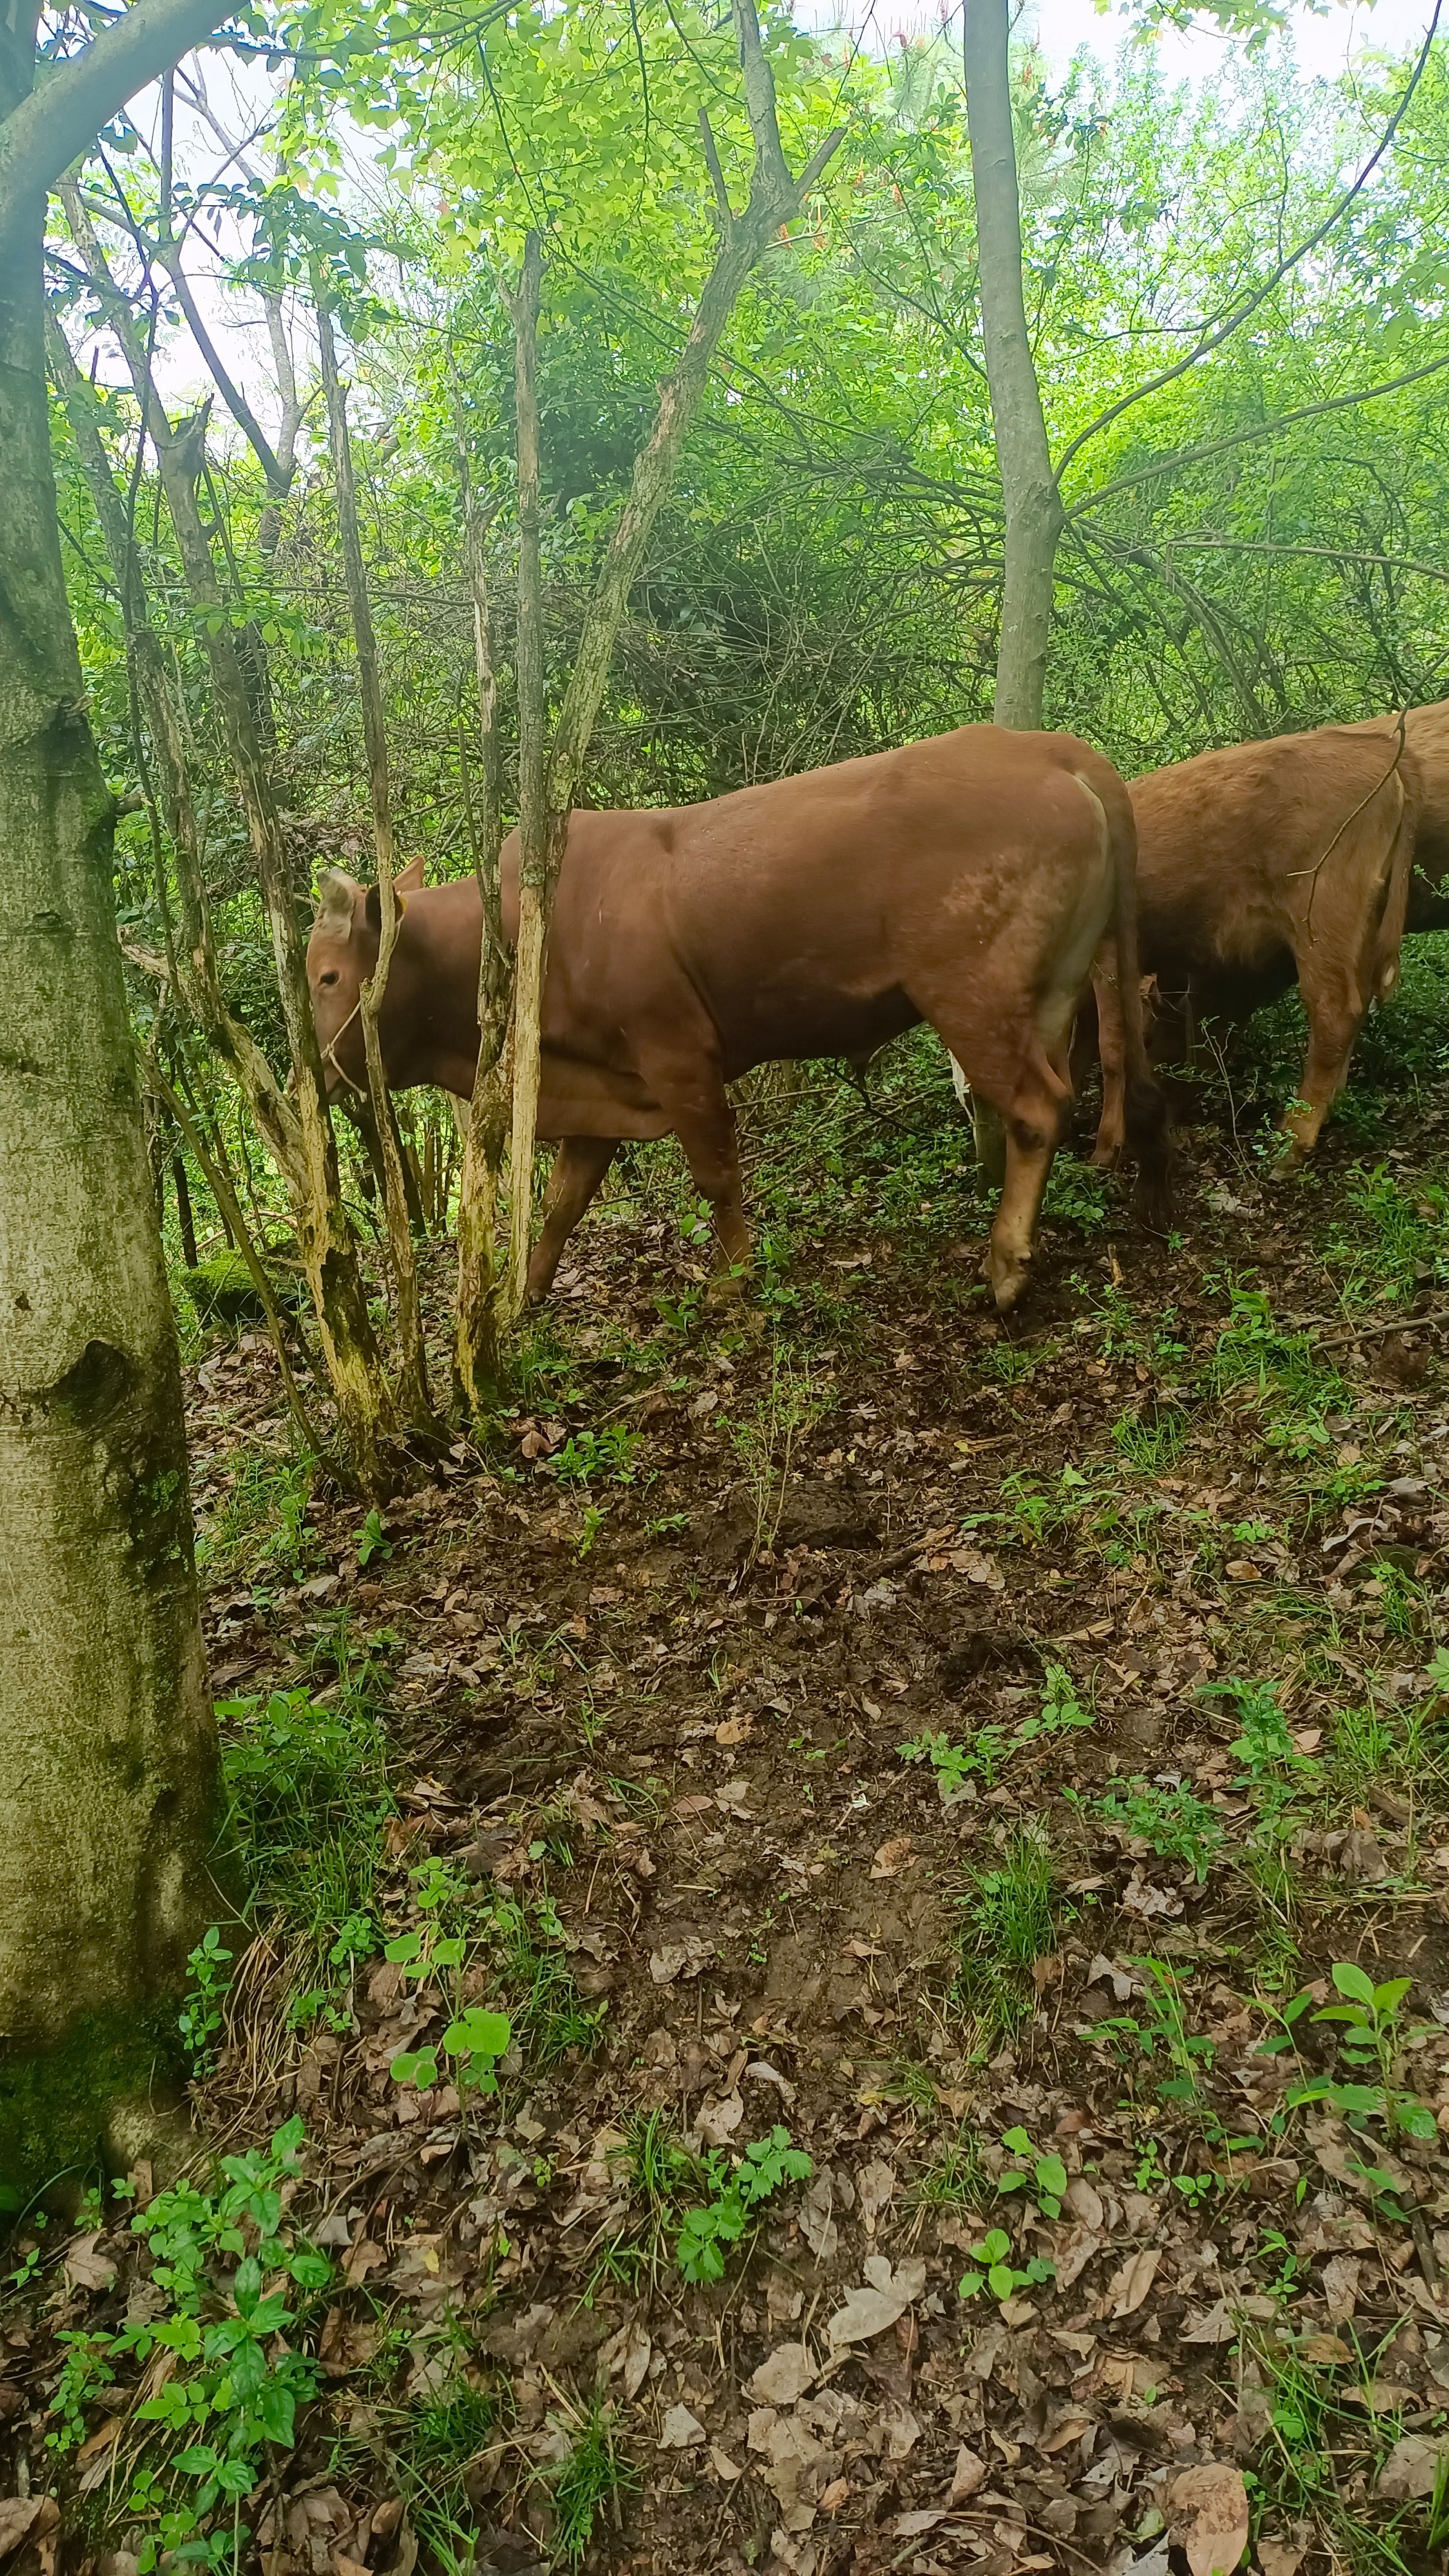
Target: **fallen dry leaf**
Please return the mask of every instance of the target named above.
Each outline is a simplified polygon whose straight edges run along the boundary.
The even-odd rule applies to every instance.
[[[682,1941],[663,1944],[651,1953],[649,1960],[649,1973],[653,1983],[663,1986],[682,1978],[691,1978],[697,1975],[710,1955],[708,1944],[691,1935]]]
[[[1151,2287],[1162,2259],[1159,2248],[1144,2248],[1126,2260],[1112,2278],[1107,2293],[1112,2316],[1117,2319],[1131,2314],[1141,2305]]]
[[[986,2481],[987,2467],[983,2459],[963,2443],[958,2449],[948,2503],[953,2507],[966,2501],[978,2491]]]
[[[113,2284],[116,2276],[116,2263],[95,2252],[100,2237],[98,2232],[75,2237],[66,2248],[63,2258],[63,2269],[67,2280],[73,2287],[98,2291],[105,2290]]]
[[[1421,2499],[1432,2494],[1447,2447],[1443,2439],[1431,2440],[1419,2435],[1407,2435],[1394,2444],[1379,2474],[1376,2491],[1381,2498],[1398,2502]]]
[[[723,1747],[734,1747],[749,1741],[755,1734],[753,1718],[746,1714],[726,1721],[716,1728],[714,1739],[717,1744]]]
[[[1208,2462],[1183,2472],[1168,2488],[1169,2534],[1183,2548],[1192,2576],[1232,2576],[1247,2549],[1250,2520],[1248,2497],[1241,2472],[1231,2464]]]
[[[788,2343],[778,2347],[745,2383],[745,2393],[758,2403],[779,2407],[793,2405],[812,2385],[818,2374],[803,2343]]]
[[[1335,2254],[1323,2266],[1322,2283],[1330,2321],[1334,2325],[1345,2323],[1353,2316],[1359,2291],[1360,2262],[1352,2256]]]
[[[1326,2366],[1353,2361],[1358,2357],[1341,2338],[1333,2333],[1320,2331],[1308,2334],[1297,2347],[1300,2357],[1313,2365]]]
[[[888,1840],[879,1847],[875,1853],[869,1875],[872,1880],[882,1880],[894,1877],[911,1862],[913,1845],[911,1835],[901,1835]]]
[[[59,2524],[59,2510],[53,2499],[46,2497],[0,2497],[0,2557],[7,2555],[32,2536],[38,2539]]]
[[[1305,2554],[1304,2548],[1297,2544],[1278,2542],[1264,2537],[1260,2534],[1256,2548],[1257,2559],[1263,2576],[1296,2576]]]
[[[1210,2308],[1194,2317],[1190,2315],[1179,2330],[1179,2340],[1190,2344],[1213,2346],[1229,2343],[1235,2338],[1239,2327],[1224,2301],[1220,2300]]]
[[[660,2449],[681,2450],[693,2447],[706,2439],[704,2429],[690,2409],[681,2403],[676,2403],[667,2410],[662,2421],[659,2442]]]
[[[743,2097],[736,2089],[722,2099],[703,2104],[694,2117],[693,2132],[709,2146],[721,2149],[740,2127],[744,2117]]]
[[[1089,2263],[1102,2248],[1104,2238],[1093,2225],[1077,2223],[1057,2231],[1053,2244],[1053,2259],[1058,2290],[1064,2290],[1072,2286]]]
[[[823,2263],[833,2258],[838,2248],[838,2229],[833,2217],[834,2184],[828,2169],[821,2169],[814,2177],[800,2204],[799,2221],[801,2232],[817,2260]]]
[[[848,2291],[844,2304],[828,2322],[826,2332],[831,2345],[838,2347],[871,2340],[894,2324],[925,2288],[926,2264],[918,2260],[903,2264],[894,2274],[883,2257],[866,2258],[867,2285]]]

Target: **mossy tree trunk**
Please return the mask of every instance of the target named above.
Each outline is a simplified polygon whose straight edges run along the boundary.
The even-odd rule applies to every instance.
[[[104,2141],[129,2156],[175,2083],[176,2012],[190,1950],[226,1904],[215,1877],[219,1764],[200,1639],[177,1349],[146,1155],[140,1093],[111,904],[112,801],[98,764],[63,582],[45,386],[42,245],[46,188],[122,101],[210,27],[208,8],[145,0],[33,93],[34,18],[0,42],[0,425],[6,500],[0,515],[0,955],[5,1003],[0,1041],[0,2119],[0,2183],[25,2189],[66,2167],[91,2165]]]

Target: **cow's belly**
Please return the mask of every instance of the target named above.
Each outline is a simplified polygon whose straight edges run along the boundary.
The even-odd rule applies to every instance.
[[[556,1141],[568,1136],[615,1137],[630,1141],[648,1141],[670,1133],[672,1124],[639,1078],[631,1073],[585,1063],[556,1053],[545,1043],[542,1057],[537,1132],[541,1140]]]
[[[732,1081],[759,1064],[772,1061],[805,1061],[835,1057],[862,1060],[918,1022],[919,1015],[903,992],[896,989],[862,999],[842,991],[772,994],[763,1010],[752,998],[711,996],[713,1020],[721,1035],[725,1078]]]

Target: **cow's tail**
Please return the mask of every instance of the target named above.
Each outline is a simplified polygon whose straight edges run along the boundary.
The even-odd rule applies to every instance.
[[[1137,1166],[1137,1207],[1145,1223],[1165,1226],[1171,1209],[1172,1156],[1166,1100],[1150,1065],[1146,1040],[1139,960],[1137,906],[1137,838],[1133,808],[1125,784],[1113,776],[1110,793],[1103,781],[1102,800],[1107,818],[1115,881],[1113,934],[1122,1036],[1125,1142]]]

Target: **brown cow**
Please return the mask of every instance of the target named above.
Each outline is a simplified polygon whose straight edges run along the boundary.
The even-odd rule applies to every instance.
[[[1071,1094],[1067,1058],[1073,1022],[1098,943],[1111,931],[1128,989],[1136,996],[1132,812],[1124,785],[1109,763],[1074,738],[976,727],[682,809],[573,814],[552,917],[544,1005],[539,1136],[561,1139],[529,1278],[530,1295],[545,1294],[564,1244],[599,1186],[619,1141],[678,1134],[696,1186],[711,1205],[720,1257],[727,1270],[750,1258],[728,1082],[765,1060],[864,1055],[923,1019],[936,1029],[1007,1126],[1006,1177],[984,1268],[1001,1309],[1013,1304],[1024,1282],[1043,1190]],[[428,1082],[466,1095],[476,1066],[480,899],[471,878],[411,894],[393,957],[380,1028],[391,1086]],[[308,976],[331,1087],[364,1077],[356,995],[377,954],[377,894],[329,872],[309,945]],[[1167,1162],[1162,1102],[1146,1070],[1139,1013],[1127,1018],[1124,1123],[1146,1190],[1160,1192]],[[516,927],[517,835],[504,846],[505,928]]]
[[[1404,928],[1409,933],[1449,929],[1449,699],[1409,709],[1403,719],[1406,739],[1417,769],[1419,796],[1413,856]],[[1345,730],[1383,740],[1387,761],[1398,739],[1398,714],[1363,721]]]
[[[1146,775],[1130,787],[1138,834],[1140,964],[1158,987],[1152,1050],[1157,1061],[1190,1057],[1197,1023],[1207,1017],[1241,1018],[1298,982],[1308,1018],[1309,1042],[1299,1096],[1284,1113],[1284,1169],[1307,1155],[1343,1082],[1354,1043],[1371,1003],[1385,999],[1396,982],[1420,800],[1419,762],[1392,720],[1375,726],[1336,727],[1213,751]],[[1110,972],[1095,976],[1104,1097],[1095,1160],[1114,1161],[1124,1135],[1120,1017]]]

